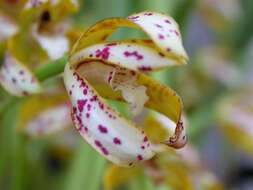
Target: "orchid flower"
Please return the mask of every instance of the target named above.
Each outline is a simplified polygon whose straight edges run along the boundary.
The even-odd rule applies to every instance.
[[[42,92],[42,88],[32,71],[46,62],[60,58],[69,51],[72,41],[75,36],[69,34],[70,24],[65,18],[69,14],[77,11],[78,7],[76,0],[60,0],[62,1],[54,0],[28,0],[18,4],[23,4],[23,8],[18,13],[17,19],[21,26],[14,24],[6,18],[1,22],[0,18],[0,26],[2,22],[6,27],[0,27],[0,41],[1,39],[1,33],[5,34],[7,31],[11,31],[7,37],[6,34],[4,39],[8,41],[8,47],[5,54],[4,63],[0,72],[0,83],[4,89],[12,95],[20,97],[32,94],[37,94]]]
[[[152,158],[156,151],[152,147],[146,133],[134,123],[126,119],[117,112],[105,102],[104,98],[125,102],[131,105],[132,112],[135,116],[140,113],[144,106],[160,113],[169,118],[174,124],[170,129],[173,133],[165,140],[162,143],[175,148],[179,148],[185,145],[187,139],[185,135],[185,129],[181,120],[182,106],[182,102],[179,96],[172,90],[140,72],[144,73],[176,66],[181,66],[187,63],[188,58],[182,44],[182,41],[178,25],[172,18],[157,12],[147,11],[135,14],[127,18],[116,18],[106,19],[96,24],[86,31],[75,44],[65,68],[64,75],[64,83],[72,104],[72,119],[76,128],[84,140],[99,153],[112,162],[118,165],[126,167],[131,167],[140,161]],[[105,42],[119,27],[128,27],[140,29],[150,37],[150,39],[135,39]]]
[[[104,177],[104,188],[107,190],[117,189],[121,185],[123,185],[135,180],[139,177],[145,175],[150,177],[154,184],[156,188],[164,186],[166,188],[170,187],[176,190],[182,190],[180,189],[191,190],[195,189],[218,190],[224,189],[220,183],[212,173],[205,168],[203,168],[203,164],[199,157],[198,153],[194,147],[188,144],[183,148],[175,151],[175,150],[164,147],[159,147],[160,151],[155,157],[150,160],[146,161],[134,168],[123,168],[119,166],[113,164],[108,167],[105,172]],[[167,118],[161,115],[151,116],[150,114],[145,120],[143,128],[145,132],[153,134],[150,139],[155,146],[162,146],[157,143],[166,136],[166,131],[169,135],[168,127],[172,122]],[[158,126],[158,128],[154,128],[153,125]]]

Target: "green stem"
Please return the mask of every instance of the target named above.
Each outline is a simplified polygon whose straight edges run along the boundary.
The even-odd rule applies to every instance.
[[[68,60],[68,57],[66,56],[63,57],[57,60],[51,62],[42,67],[36,71],[35,70],[35,75],[40,82],[41,82],[49,78],[57,75],[63,72],[64,70],[64,68]]]

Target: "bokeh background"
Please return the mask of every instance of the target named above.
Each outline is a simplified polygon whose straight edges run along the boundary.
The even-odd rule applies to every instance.
[[[184,46],[190,58],[189,64],[184,67],[178,67],[154,73],[153,77],[172,88],[180,95],[184,103],[184,114],[187,121],[187,130],[189,137],[189,142],[198,152],[201,162],[217,179],[223,185],[223,189],[253,190],[253,63],[253,0],[79,0],[80,8],[79,12],[68,17],[69,21],[76,30],[85,30],[100,20],[111,17],[126,17],[136,12],[147,10],[158,11],[171,15],[179,24],[183,39]],[[19,190],[34,189],[94,190],[105,189],[103,182],[104,173],[110,164],[87,145],[81,139],[71,127],[56,133],[37,138],[33,138],[17,129],[21,103],[6,104],[10,96],[0,87],[0,189],[12,189]],[[117,187],[115,189],[147,190],[152,189],[176,189],[168,184],[158,187],[148,175],[136,177]],[[132,29],[122,28],[116,32],[109,40],[145,37],[144,34]],[[130,116],[124,106],[111,101],[111,104],[129,118],[139,120]],[[42,84],[51,89],[59,78],[54,78]],[[56,89],[59,94],[64,91],[61,86]],[[3,54],[0,55],[0,66],[3,61]],[[1,1],[11,1],[15,4],[15,0],[0,0]],[[206,189],[202,187],[193,189]]]

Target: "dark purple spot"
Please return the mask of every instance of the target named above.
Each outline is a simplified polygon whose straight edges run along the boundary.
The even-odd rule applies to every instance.
[[[137,60],[139,60],[143,59],[143,56],[138,54],[138,52],[137,51],[131,52],[126,51],[125,53],[124,51],[124,55],[127,57],[132,56],[136,57]]]
[[[87,99],[83,99],[85,100],[78,100],[77,102],[79,111],[82,112],[84,107],[87,102]]]
[[[22,70],[20,70],[19,74],[22,75],[24,74],[24,71]]]
[[[168,20],[165,20],[165,23],[171,24],[172,23]]]
[[[150,13],[146,13],[143,15],[148,16],[152,16],[154,14]]]
[[[87,89],[84,89],[83,92],[84,95],[88,94],[87,93]]]
[[[107,133],[108,132],[106,127],[102,126],[103,125],[98,125],[98,128],[101,133]]]
[[[69,94],[72,95],[72,91],[70,89]]]
[[[100,141],[96,140],[94,141],[96,145],[96,146],[101,147],[102,147],[102,143],[101,145]]]
[[[100,57],[106,60],[108,59],[110,54],[109,51],[109,47],[107,47],[102,50],[98,50],[100,49],[96,50],[96,57],[99,58]]]
[[[139,18],[139,16],[138,16],[134,16],[127,19],[134,20]]]
[[[139,155],[137,156],[138,160],[143,160],[143,159],[142,155]]]
[[[121,144],[121,140],[116,137],[113,139],[113,141],[114,143],[120,145]]]
[[[91,109],[91,105],[89,103],[87,106],[88,111],[92,110]]]
[[[138,70],[143,71],[152,71],[152,68],[148,66],[149,67],[143,66],[139,67],[138,66]]]
[[[162,28],[162,26],[158,24],[153,24],[158,28]]]
[[[93,57],[93,54],[89,54],[89,57]]]
[[[104,147],[101,148],[101,149],[104,154],[107,155],[109,154],[108,150]]]
[[[162,40],[163,38],[164,40],[164,36],[162,34],[158,34],[158,38]]]
[[[86,118],[89,118],[90,116],[90,114],[88,113],[86,113]]]
[[[148,140],[147,136],[145,136],[143,140],[143,142],[147,142]]]
[[[169,52],[171,51],[171,48],[169,48],[165,49]]]
[[[144,150],[145,148],[145,146],[140,146],[142,147],[140,148]]]

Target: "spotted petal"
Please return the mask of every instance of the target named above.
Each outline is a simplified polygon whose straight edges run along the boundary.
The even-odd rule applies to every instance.
[[[67,127],[71,126],[71,122],[70,111],[71,105],[66,96],[58,95],[40,95],[33,97],[29,98],[20,108],[18,118],[19,129],[28,135],[34,137],[39,137],[51,134],[56,132]]]
[[[70,60],[72,64],[76,64],[84,59],[88,57],[94,57],[118,63],[123,66],[133,68],[142,71],[149,71],[180,65],[185,65],[188,58],[186,53],[183,47],[180,32],[177,23],[172,18],[160,13],[150,12],[146,11],[133,15],[126,19],[120,18],[115,18],[103,20],[92,27],[85,33],[81,37],[72,52],[72,56]],[[152,40],[135,39],[110,43],[103,42],[116,31],[118,27],[128,27],[137,28],[145,32]]]
[[[143,12],[126,19],[115,18],[102,21],[92,27],[81,37],[74,47],[68,63],[65,68],[64,75],[64,82],[72,103],[72,119],[81,136],[98,152],[114,163],[125,167],[130,166],[141,160],[146,160],[151,158],[154,154],[147,136],[133,123],[127,120],[114,110],[104,101],[102,97],[130,103],[134,114],[139,114],[144,106],[154,110],[166,116],[175,123],[175,136],[164,142],[170,146],[180,147],[185,144],[176,145],[182,133],[183,128],[181,122],[182,102],[175,92],[136,70],[145,71],[149,71],[177,65],[182,65],[186,63],[187,56],[183,48],[177,25],[174,20],[160,13],[148,12]],[[128,40],[109,43],[104,42],[119,26],[125,26],[138,28],[146,32],[146,33],[152,40]],[[172,29],[173,36],[164,37]],[[152,61],[163,62],[157,64]],[[160,33],[163,37],[159,36]]]
[[[30,70],[19,61],[13,57],[10,53],[6,53],[5,59],[0,72],[0,83],[5,90],[6,90],[13,95],[21,97],[26,95],[39,93],[43,90],[42,89],[40,85],[39,82]]]

